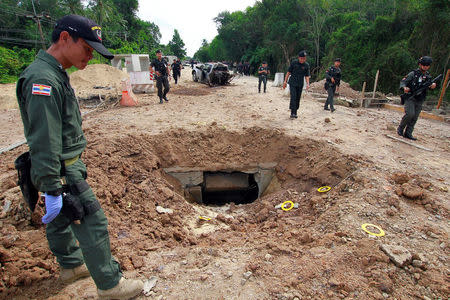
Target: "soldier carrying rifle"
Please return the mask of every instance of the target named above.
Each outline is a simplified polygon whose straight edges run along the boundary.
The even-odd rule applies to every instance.
[[[434,80],[433,81],[428,71],[432,62],[432,58],[428,56],[423,56],[418,61],[419,68],[410,72],[407,76],[402,79],[400,83],[400,88],[406,93],[402,95],[402,103],[404,103],[405,110],[405,114],[403,117],[397,130],[399,135],[412,140],[418,140],[412,134],[415,125],[422,109],[422,106],[426,97],[427,90],[436,88],[436,81],[439,77]]]

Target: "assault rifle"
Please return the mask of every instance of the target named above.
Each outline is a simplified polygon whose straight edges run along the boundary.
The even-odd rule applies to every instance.
[[[406,101],[407,100],[415,97],[419,95],[427,89],[434,83],[438,81],[442,78],[443,75],[441,74],[437,76],[437,77],[430,81],[425,82],[420,88],[411,93],[405,93],[401,95],[401,104],[403,105]]]

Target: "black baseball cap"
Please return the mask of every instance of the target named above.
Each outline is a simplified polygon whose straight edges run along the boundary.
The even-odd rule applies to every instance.
[[[341,62],[341,59],[339,58],[337,58],[336,57],[335,62]]]
[[[88,44],[104,57],[108,59],[114,58],[114,55],[107,50],[102,43],[101,27],[92,20],[88,18],[82,16],[76,15],[67,15],[58,20],[55,25],[55,29],[58,29],[66,31],[79,37],[84,39],[87,44]]]
[[[298,55],[300,57],[306,57],[307,55],[306,51],[304,50],[303,50],[299,52]]]
[[[432,58],[429,56],[425,56],[421,57],[418,61],[418,63],[424,66],[430,66],[432,62]]]

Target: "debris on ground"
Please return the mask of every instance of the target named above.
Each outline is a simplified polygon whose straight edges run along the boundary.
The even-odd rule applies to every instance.
[[[411,263],[412,259],[412,254],[408,250],[401,246],[397,245],[390,245],[384,244],[380,246],[380,249],[393,261],[395,265],[399,267],[403,267]]]
[[[126,73],[114,67],[104,64],[92,64],[94,65],[89,65],[83,70],[78,70],[70,74],[70,81],[75,93],[77,99],[82,100],[82,107],[87,106],[93,106],[103,101],[111,101],[120,99],[122,92],[122,79],[129,79],[129,75]]]
[[[154,275],[144,282],[143,292],[145,296],[149,296],[151,295],[151,291],[156,285],[158,279]]]

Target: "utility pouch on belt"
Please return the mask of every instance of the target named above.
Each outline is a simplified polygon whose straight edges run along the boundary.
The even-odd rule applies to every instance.
[[[37,203],[39,198],[38,191],[34,186],[31,180],[31,157],[29,152],[25,152],[18,157],[15,161],[15,167],[18,172],[18,184],[20,187],[23,196],[25,200],[29,206],[32,212],[34,212]]]
[[[87,182],[83,180],[83,181],[74,184],[68,185],[63,185],[63,206],[61,212],[72,222],[78,220],[82,220],[86,216],[92,214],[96,212],[100,209],[100,205],[97,200],[91,204],[87,205],[83,205],[80,200],[79,195],[90,188]]]

